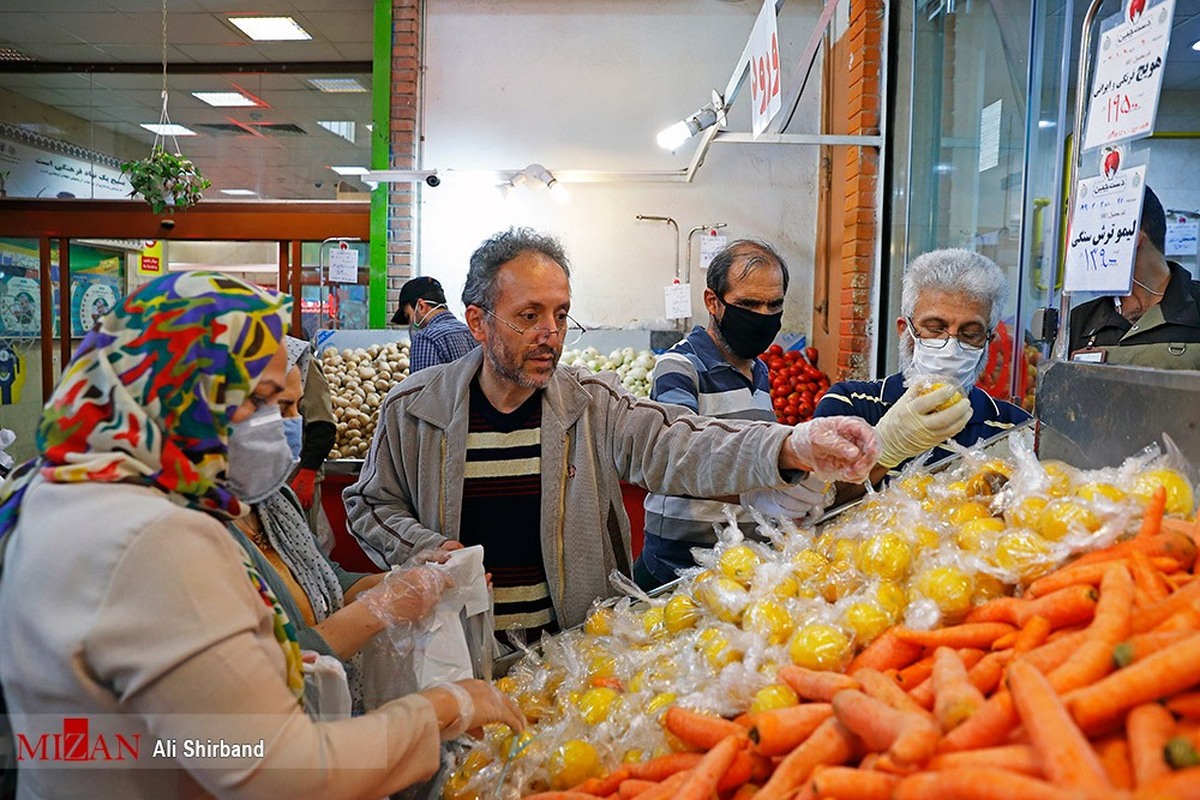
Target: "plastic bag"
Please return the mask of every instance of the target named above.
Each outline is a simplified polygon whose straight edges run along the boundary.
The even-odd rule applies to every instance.
[[[315,721],[328,721],[350,718],[352,709],[352,702],[347,675],[344,666],[340,660],[331,655],[316,655],[316,660],[303,662],[304,688],[304,707],[307,714]]]

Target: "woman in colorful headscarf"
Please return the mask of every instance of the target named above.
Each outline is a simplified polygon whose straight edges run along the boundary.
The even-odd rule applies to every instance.
[[[286,352],[279,346],[290,303],[285,297],[216,273],[184,273],[155,280],[125,299],[81,344],[44,411],[38,434],[39,458],[17,470],[0,491],[0,642],[0,675],[20,759],[18,797],[189,797],[208,792],[223,797],[378,797],[430,776],[438,766],[439,739],[492,720],[521,726],[518,712],[488,685],[478,681],[439,685],[355,719],[314,724],[300,708],[301,663],[292,622],[222,523],[241,515],[255,494],[277,487],[261,473],[277,446],[260,432],[275,429],[287,449],[275,404],[285,382]]]

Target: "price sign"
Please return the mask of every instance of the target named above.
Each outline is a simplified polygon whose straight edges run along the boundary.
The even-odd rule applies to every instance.
[[[1184,219],[1178,220],[1168,219],[1167,224],[1164,256],[1174,255],[1195,256],[1200,252],[1198,245],[1198,239],[1200,239],[1200,222]]]
[[[781,83],[777,26],[774,0],[764,0],[746,48],[749,61],[752,107],[752,129],[754,137],[758,138],[781,108]]]
[[[714,234],[702,236],[700,240],[700,269],[704,270],[708,268],[712,261],[719,252],[725,248],[727,240],[727,236]]]
[[[1085,151],[1108,144],[1140,138],[1153,132],[1166,58],[1170,41],[1175,0],[1126,0],[1124,12],[1102,22],[1100,41],[1091,90],[1084,147]]]
[[[358,283],[359,251],[348,247],[344,245],[331,251],[329,257],[329,281],[339,283]]]
[[[1085,291],[1127,295],[1131,288],[1143,199],[1146,165],[1141,165],[1117,172],[1112,177],[1101,175],[1079,181],[1076,202],[1069,233],[1064,290],[1068,292]]]
[[[664,291],[665,301],[665,318],[670,319],[679,319],[692,317],[691,293],[689,284],[676,283],[665,287]]]

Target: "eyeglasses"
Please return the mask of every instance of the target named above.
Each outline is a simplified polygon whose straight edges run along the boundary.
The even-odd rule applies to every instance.
[[[952,335],[947,330],[927,330],[922,332],[911,316],[907,318],[909,334],[914,338],[925,342],[927,346],[938,349],[945,347]],[[981,351],[994,338],[994,334],[991,330],[983,331],[969,330],[971,331],[961,331],[953,335],[964,349],[971,351]]]
[[[564,312],[562,318],[556,321],[556,327],[552,329],[542,325],[535,325],[524,328],[519,327],[497,315],[492,310],[479,305],[480,309],[515,332],[522,336],[533,334],[534,338],[550,337],[556,335],[560,337],[560,341],[564,347],[572,347],[577,343],[587,329]]]

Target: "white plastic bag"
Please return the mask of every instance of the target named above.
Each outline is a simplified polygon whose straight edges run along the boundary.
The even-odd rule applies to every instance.
[[[352,702],[346,671],[341,661],[334,656],[318,654],[313,662],[305,661],[303,665],[304,683],[304,707],[309,716],[315,721],[327,721],[350,718],[351,714]]]

